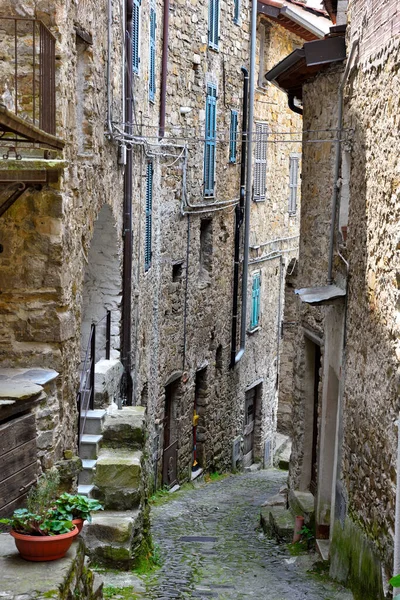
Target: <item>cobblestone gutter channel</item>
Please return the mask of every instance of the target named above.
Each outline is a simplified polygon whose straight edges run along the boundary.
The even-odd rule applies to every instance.
[[[268,600],[352,600],[352,594],[333,583],[306,572],[312,568],[316,556],[291,556],[286,547],[266,538],[258,529],[260,508],[268,497],[277,493],[286,480],[287,473],[272,470],[234,476],[177,493],[171,500],[152,508],[152,530],[154,543],[159,546],[162,567],[153,573],[140,578],[127,574],[105,574],[105,589],[108,597],[153,600],[182,599],[196,599],[243,600],[247,599]]]

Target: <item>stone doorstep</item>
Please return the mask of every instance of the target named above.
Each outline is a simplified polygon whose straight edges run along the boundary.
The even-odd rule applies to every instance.
[[[281,541],[291,542],[293,538],[294,524],[294,518],[291,512],[284,507],[280,506],[269,506],[261,508],[260,521],[262,528],[268,537],[274,537]]]
[[[106,415],[103,427],[103,445],[121,448],[125,447],[130,448],[135,447],[139,448],[143,445],[144,439],[144,431],[143,433],[145,407],[133,406],[135,407],[123,407],[121,410],[115,409],[110,413]]]
[[[311,528],[314,526],[315,518],[315,503],[313,494],[309,492],[304,492],[289,490],[289,505],[290,509],[295,516],[299,515],[304,516],[305,524]]]

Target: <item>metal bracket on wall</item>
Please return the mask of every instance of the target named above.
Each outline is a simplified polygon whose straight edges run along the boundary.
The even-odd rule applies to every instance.
[[[26,190],[30,188],[41,189],[41,185],[28,185],[23,182],[18,182],[8,186],[0,192],[0,200],[5,197],[4,201],[0,203],[0,216],[1,218],[4,214],[15,202]]]

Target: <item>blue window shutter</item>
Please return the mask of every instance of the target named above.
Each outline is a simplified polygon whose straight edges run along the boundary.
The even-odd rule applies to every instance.
[[[237,133],[238,119],[238,115],[237,111],[233,110],[231,112],[230,136],[230,138],[229,162],[234,163],[236,162],[237,154]]]
[[[289,160],[289,202],[288,211],[290,215],[295,215],[297,210],[297,195],[298,183],[299,161],[299,154],[291,154]]]
[[[240,20],[240,0],[234,0],[234,23],[239,24]]]
[[[257,122],[255,128],[255,141],[254,164],[254,176],[253,199],[256,201],[261,201],[266,199],[266,186],[267,164],[267,157],[268,127],[266,123]]]
[[[131,38],[132,44],[132,63],[133,73],[139,73],[139,64],[140,60],[139,51],[139,38],[140,16],[140,0],[134,0],[133,3],[132,26],[132,34]]]
[[[207,86],[205,129],[205,140],[204,163],[204,196],[214,196],[215,180],[216,141],[216,86],[211,84]]]
[[[152,251],[152,214],[153,192],[153,164],[150,162],[147,163],[146,180],[146,201],[145,224],[145,247],[144,251],[145,255],[145,272],[149,269],[151,265]]]
[[[150,11],[150,45],[149,68],[149,99],[153,102],[155,98],[156,86],[156,11],[154,6],[151,6]]]
[[[253,274],[252,297],[251,320],[250,329],[254,329],[254,328],[258,327],[259,323],[260,309],[260,273]]]
[[[218,49],[219,39],[219,0],[209,0],[209,27],[208,38],[209,46],[214,49]]]

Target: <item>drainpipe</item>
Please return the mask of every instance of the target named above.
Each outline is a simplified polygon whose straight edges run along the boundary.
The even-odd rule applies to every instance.
[[[163,37],[162,60],[161,88],[160,95],[160,106],[159,129],[159,138],[163,138],[165,133],[166,103],[166,88],[167,80],[168,58],[169,23],[169,16],[170,0],[164,0],[163,27]]]
[[[235,358],[235,363],[239,362],[245,352],[246,334],[247,308],[248,265],[249,255],[250,221],[250,211],[252,187],[252,157],[254,109],[255,87],[256,42],[257,24],[257,0],[252,0],[251,33],[250,63],[249,86],[249,105],[248,128],[248,141],[246,175],[246,191],[244,211],[244,218],[245,222],[244,237],[243,267],[242,272],[242,295],[241,318],[240,348]]]
[[[338,101],[338,111],[337,130],[336,149],[333,182],[333,188],[331,206],[331,218],[330,235],[328,261],[328,269],[327,282],[329,286],[333,283],[333,256],[337,206],[339,173],[341,161],[341,139],[343,115],[343,97],[344,87],[346,83],[356,48],[358,48],[358,39],[353,44],[339,88]]]
[[[397,420],[398,436],[397,461],[397,482],[396,495],[395,518],[395,525],[394,548],[394,555],[393,576],[400,574],[400,534],[399,536],[400,528],[400,413]],[[400,593],[400,588],[395,588],[393,591],[394,596]]]
[[[111,106],[111,60],[112,38],[112,0],[108,0],[108,20],[107,43],[107,54],[108,52],[107,61],[107,133],[111,138],[112,134],[112,129]]]
[[[296,113],[300,115],[303,115],[303,110],[294,103],[294,95],[292,94],[288,94],[288,105],[289,109]]]
[[[126,149],[126,164],[124,174],[123,224],[123,289],[122,312],[122,362],[124,369],[121,386],[128,406],[132,406],[131,345],[131,321],[132,299],[132,187],[132,146]],[[130,84],[132,68],[132,48],[131,37],[127,34],[132,28],[133,0],[126,0],[126,27],[124,26],[125,34],[126,56],[125,85],[125,113],[126,117],[125,132],[130,135],[132,134],[133,108],[132,88]]]
[[[244,66],[241,69],[244,76],[243,85],[242,116],[242,133],[241,156],[240,185],[240,197],[239,204],[235,206],[235,230],[234,253],[234,269],[233,292],[232,322],[231,325],[231,355],[230,368],[233,368],[235,364],[236,352],[237,323],[238,319],[238,302],[239,280],[240,242],[240,234],[243,221],[243,216],[245,200],[246,160],[247,142],[247,121],[248,99],[248,86],[249,78],[248,71]]]

